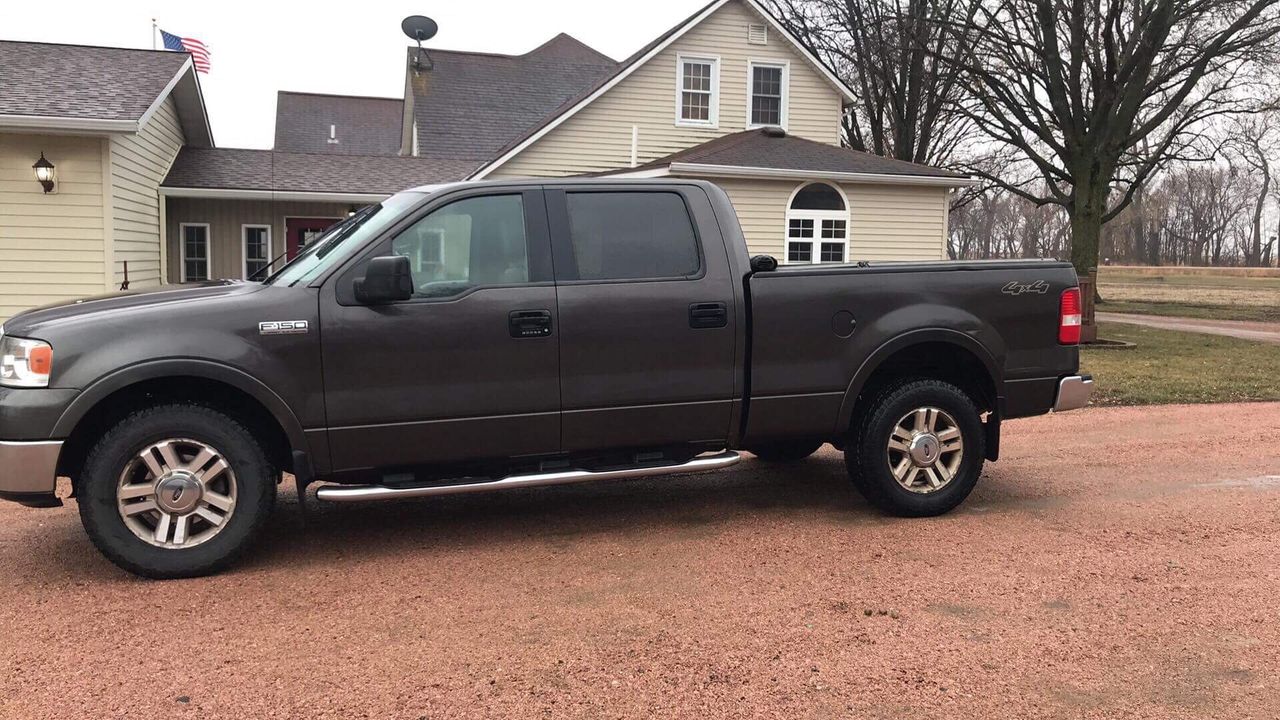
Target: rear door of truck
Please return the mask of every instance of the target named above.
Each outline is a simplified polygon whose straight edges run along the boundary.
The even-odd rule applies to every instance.
[[[734,396],[735,338],[739,323],[727,256],[706,192],[696,185],[587,184],[546,189],[558,299],[561,369],[562,447],[565,451],[629,447],[649,447],[697,441],[722,442],[728,437]]]

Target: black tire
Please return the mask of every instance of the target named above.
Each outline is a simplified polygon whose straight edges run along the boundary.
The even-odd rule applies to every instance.
[[[211,408],[190,404],[167,404],[134,411],[106,432],[91,450],[85,463],[78,489],[79,510],[83,526],[96,547],[115,564],[132,573],[154,579],[194,577],[213,573],[227,566],[251,543],[272,511],[276,496],[276,475],[263,450],[246,427],[232,417]],[[234,474],[236,501],[225,525],[203,543],[183,548],[163,548],[148,544],[127,527],[118,507],[117,490],[121,473],[146,446],[172,438],[188,438],[217,449]]]
[[[985,436],[979,411],[969,396],[956,386],[942,381],[925,379],[904,381],[884,388],[872,399],[845,450],[846,467],[855,486],[869,502],[885,512],[904,517],[920,517],[941,515],[958,506],[970,493],[978,481],[985,458]],[[949,482],[928,493],[912,492],[897,481],[890,467],[889,441],[899,420],[921,406],[938,408],[953,417],[963,443],[959,466]]]
[[[787,440],[772,443],[749,449],[753,454],[762,461],[773,463],[787,463],[800,461],[814,454],[824,444],[820,441],[806,440]]]

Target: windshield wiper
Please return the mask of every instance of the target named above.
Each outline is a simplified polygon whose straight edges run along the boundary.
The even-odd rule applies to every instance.
[[[286,250],[272,259],[257,271],[248,277],[245,281],[255,281],[257,278],[282,259],[288,255],[288,251]]]

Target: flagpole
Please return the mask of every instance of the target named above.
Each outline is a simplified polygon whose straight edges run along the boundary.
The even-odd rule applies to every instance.
[[[157,31],[157,23],[155,18],[152,18],[152,27],[151,31],[152,47],[153,51],[157,49],[156,37]]]

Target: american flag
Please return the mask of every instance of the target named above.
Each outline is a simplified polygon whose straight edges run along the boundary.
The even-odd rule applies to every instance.
[[[161,34],[165,49],[172,51],[187,52],[192,55],[194,66],[197,72],[208,73],[210,68],[210,53],[204,43],[194,38],[180,37],[161,30]]]

